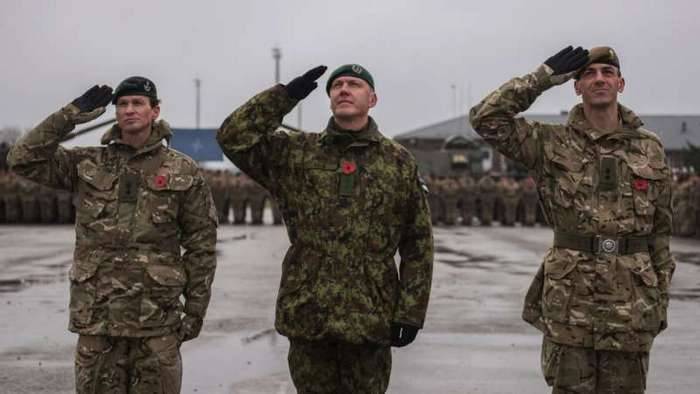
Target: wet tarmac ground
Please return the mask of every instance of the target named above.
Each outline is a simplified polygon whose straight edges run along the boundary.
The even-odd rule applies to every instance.
[[[551,230],[544,228],[457,228],[435,230],[436,253],[432,296],[425,328],[411,346],[393,350],[393,368],[389,393],[468,393],[539,394],[549,392],[541,376],[539,361],[540,334],[520,319],[522,299],[544,253],[552,239]],[[219,233],[219,261],[211,304],[202,334],[199,338],[183,345],[183,393],[295,393],[286,365],[287,340],[273,332],[274,306],[279,280],[281,261],[288,244],[284,228],[271,226],[245,227],[221,226]],[[73,393],[73,353],[77,336],[67,331],[68,282],[67,274],[72,258],[75,230],[70,226],[0,226],[0,393]],[[672,289],[672,298],[669,313],[670,327],[657,339],[651,354],[648,393],[695,394],[700,382],[700,240],[674,239],[671,246],[678,263]]]

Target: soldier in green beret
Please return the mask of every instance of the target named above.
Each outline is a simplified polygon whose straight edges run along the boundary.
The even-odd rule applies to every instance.
[[[471,109],[470,120],[475,130],[505,155],[529,168],[536,182],[544,211],[554,231],[554,242],[527,294],[523,318],[543,332],[542,368],[547,384],[553,387],[553,393],[617,393],[636,394],[645,392],[650,352],[654,338],[667,327],[668,293],[675,265],[669,250],[672,217],[671,204],[671,172],[665,161],[663,145],[656,134],[643,128],[639,117],[617,101],[625,86],[617,53],[609,46],[590,49],[567,47],[547,60],[532,73],[510,80]],[[528,121],[515,115],[528,109],[537,97],[551,87],[565,83],[575,77],[574,89],[583,101],[572,109],[566,125],[554,125]]]
[[[317,87],[317,80],[326,70],[325,66],[316,67],[285,85],[277,85],[257,95],[236,110],[223,122],[217,137],[225,154],[243,171],[266,188],[279,204],[291,244],[282,264],[282,275],[276,310],[276,330],[290,340],[288,360],[292,379],[299,393],[384,393],[388,386],[391,367],[391,346],[405,346],[412,342],[423,325],[428,304],[432,274],[433,243],[427,191],[419,177],[416,163],[409,151],[382,134],[368,111],[377,104],[374,79],[363,66],[352,64],[340,67],[331,74],[326,84],[332,116],[322,133],[286,132],[278,129],[284,116]],[[394,258],[397,249],[402,257],[398,270]]]
[[[182,373],[180,344],[198,336],[209,303],[216,262],[215,250],[217,218],[210,191],[194,160],[162,144],[173,134],[165,121],[158,119],[160,107],[155,84],[147,78],[132,77],[122,81],[114,92],[109,86],[95,86],[49,117],[20,139],[10,150],[8,161],[15,172],[40,184],[76,194],[76,248],[70,272],[70,330],[79,334],[75,356],[75,383],[77,393],[99,393],[168,394],[180,392]],[[102,115],[110,101],[116,106],[117,124],[104,134],[101,147],[62,148],[59,142],[79,124],[86,123]]]

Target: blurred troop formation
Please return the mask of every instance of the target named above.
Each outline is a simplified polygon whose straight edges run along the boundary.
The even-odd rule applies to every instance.
[[[539,206],[536,186],[532,178],[504,176],[497,174],[488,174],[478,178],[467,175],[455,176],[425,176],[424,180],[430,191],[429,199],[433,225],[453,226],[457,225],[470,226],[474,225],[489,226],[497,223],[503,226],[512,226],[519,224],[523,226],[546,225],[546,220]],[[0,146],[0,217],[0,223],[72,223],[76,214],[70,193],[45,187],[17,176],[7,169],[5,158],[8,147],[4,142]],[[278,208],[268,191],[241,172],[235,173],[225,170],[203,170],[212,192],[220,224],[244,225],[282,224],[282,218]],[[700,238],[700,176],[682,172],[675,175],[673,204],[674,210],[674,236]],[[263,220],[266,206],[272,211],[272,222]]]

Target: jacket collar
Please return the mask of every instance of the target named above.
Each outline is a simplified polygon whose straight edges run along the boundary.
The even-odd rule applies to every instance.
[[[368,124],[362,130],[356,131],[345,130],[339,127],[331,116],[328,122],[326,129],[321,133],[320,141],[323,146],[337,145],[344,148],[358,146],[366,146],[372,143],[379,142],[383,136],[379,130],[377,125],[372,117],[368,117]]]
[[[630,109],[618,103],[618,113],[621,121],[621,125],[618,129],[611,131],[604,131],[594,128],[586,118],[583,109],[583,104],[578,104],[571,109],[568,119],[567,125],[582,132],[594,141],[606,136],[623,138],[626,137],[635,137],[641,134],[636,130],[643,125],[641,119]]]
[[[150,135],[143,147],[137,150],[134,154],[138,154],[150,151],[157,148],[162,145],[162,141],[165,139],[168,145],[172,136],[172,131],[168,123],[164,120],[160,120],[153,123]],[[121,130],[118,125],[114,124],[101,138],[101,145],[115,144],[126,145],[121,138]]]

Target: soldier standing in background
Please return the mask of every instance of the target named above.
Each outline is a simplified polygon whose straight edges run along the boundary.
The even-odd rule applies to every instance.
[[[262,225],[266,198],[267,198],[268,192],[266,189],[254,180],[248,179],[248,199],[251,211],[251,224],[256,225]]]
[[[477,184],[479,196],[480,210],[480,214],[479,218],[481,226],[490,226],[494,218],[497,190],[497,186],[495,180],[488,174],[484,174]]]
[[[217,137],[224,152],[236,165],[270,191],[280,206],[292,245],[282,264],[282,278],[277,300],[275,329],[290,339],[289,364],[292,379],[299,393],[383,393],[387,390],[391,367],[391,346],[406,346],[414,340],[425,319],[431,285],[433,245],[427,191],[421,183],[414,158],[406,149],[382,135],[368,112],[377,102],[373,79],[367,70],[358,65],[345,65],[333,71],[326,85],[333,115],[322,134],[277,131],[284,116],[317,87],[316,80],[325,72],[326,66],[316,67],[285,85],[278,85],[257,95],[239,108],[223,122]],[[396,269],[394,258],[397,248],[401,256],[400,270]]]
[[[645,392],[650,350],[655,336],[667,326],[668,291],[675,265],[669,250],[671,227],[671,173],[666,164],[662,144],[655,134],[642,128],[642,122],[632,111],[619,104],[617,98],[625,86],[617,54],[609,47],[600,47],[590,50],[568,47],[548,59],[532,73],[510,80],[471,109],[470,118],[475,130],[506,156],[525,165],[534,175],[554,232],[554,244],[544,258],[543,267],[528,292],[523,317],[544,333],[542,352],[542,370],[554,393],[614,393],[636,394]],[[541,93],[552,87],[566,82],[574,76],[574,87],[583,102],[571,109],[567,125],[551,125],[528,121],[515,115],[526,110]]]
[[[538,195],[535,182],[532,178],[528,176],[521,181],[522,198],[523,216],[523,226],[534,226],[537,218],[538,202]]]
[[[447,177],[443,180],[441,189],[442,191],[442,198],[444,205],[444,210],[445,214],[444,219],[444,225],[451,226],[456,224],[459,213],[458,206],[460,189],[457,180],[452,177]]]
[[[476,185],[474,179],[468,175],[463,175],[458,179],[459,187],[459,192],[461,204],[461,211],[462,225],[467,226],[471,226],[476,210],[476,197],[477,199]]]
[[[190,158],[163,145],[172,134],[167,122],[157,120],[160,110],[155,84],[146,78],[132,77],[121,82],[113,96],[111,87],[97,85],[48,118],[20,139],[11,149],[8,160],[14,171],[41,184],[78,193],[75,259],[69,274],[71,285],[69,330],[79,334],[75,365],[77,393],[179,393],[182,373],[179,347],[182,342],[198,337],[210,298],[215,266],[216,214],[209,189],[195,162]],[[59,143],[76,125],[90,121],[101,115],[110,101],[116,105],[117,123],[102,138],[102,147],[64,149]]]
[[[673,196],[674,218],[674,227],[673,231],[674,235],[683,236],[683,237],[690,236],[694,231],[692,227],[692,223],[693,219],[692,215],[691,194],[692,182],[690,177],[687,173],[681,175],[677,181]]]
[[[436,226],[442,219],[440,212],[441,212],[440,195],[440,186],[439,181],[436,176],[430,175],[425,178],[426,186],[430,192],[429,191],[428,197],[429,209],[431,213],[431,223]]]
[[[514,226],[516,221],[516,216],[518,204],[521,198],[521,194],[520,186],[513,178],[507,177],[502,177],[498,184],[498,192],[503,202],[503,206],[502,225],[507,226]]]
[[[246,175],[242,173],[235,174],[235,176],[230,189],[231,202],[234,218],[233,225],[243,225],[246,221],[246,207],[249,189],[248,184],[248,179]]]
[[[8,170],[7,159],[7,155],[9,151],[9,145],[5,142],[1,142],[0,145],[0,173],[5,172]]]

